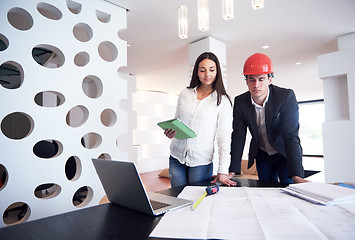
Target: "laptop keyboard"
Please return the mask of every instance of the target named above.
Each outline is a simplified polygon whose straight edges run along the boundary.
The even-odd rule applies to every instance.
[[[160,209],[166,207],[171,205],[169,204],[157,201],[151,200],[149,200],[154,211],[155,210]]]

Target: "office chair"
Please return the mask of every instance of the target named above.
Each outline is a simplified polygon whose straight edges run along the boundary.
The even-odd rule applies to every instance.
[[[65,170],[66,176],[68,180],[72,180],[74,178],[77,171],[77,166],[75,158],[72,156],[71,156],[66,163],[65,168]],[[87,196],[87,191],[88,191],[87,187],[82,187],[74,193],[73,198],[72,200],[74,205],[76,206],[80,204],[84,201]],[[78,202],[78,204],[75,203]],[[83,139],[82,142],[83,144]]]
[[[28,205],[25,203],[23,203],[23,205],[17,207],[11,208],[5,211],[3,215],[3,218],[7,218],[8,217],[10,212],[19,211],[20,211],[17,216],[18,221],[20,221],[26,214],[28,209]]]
[[[73,196],[72,203],[73,201],[74,206],[78,206],[79,205],[86,199],[88,191],[88,189],[85,185],[84,187],[82,187],[75,192]],[[76,203],[77,202],[79,203]]]

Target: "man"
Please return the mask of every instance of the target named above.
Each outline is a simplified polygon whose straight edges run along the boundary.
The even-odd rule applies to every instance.
[[[245,143],[247,127],[252,135],[249,151],[248,169],[254,164],[255,158],[259,180],[269,182],[296,183],[309,181],[304,179],[304,172],[302,164],[302,150],[298,134],[299,128],[299,121],[298,104],[294,92],[290,89],[280,88],[272,84],[273,72],[272,67],[272,63],[269,57],[260,53],[256,53],[248,58],[245,62],[243,72],[249,91],[236,97],[234,101],[233,120],[233,128],[231,148],[231,158],[230,173],[232,174],[241,172],[241,159]]]

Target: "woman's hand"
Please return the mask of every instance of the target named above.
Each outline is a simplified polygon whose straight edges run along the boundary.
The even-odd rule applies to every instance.
[[[164,129],[164,134],[170,139],[171,139],[175,136],[177,132],[173,129],[166,129],[165,131]]]
[[[219,173],[218,173],[216,177],[211,183],[216,183],[218,181],[223,184],[227,185],[228,186],[236,186],[236,182],[235,182],[230,179],[229,180],[229,176],[225,174]]]

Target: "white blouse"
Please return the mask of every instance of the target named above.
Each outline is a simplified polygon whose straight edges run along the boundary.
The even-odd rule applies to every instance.
[[[198,135],[194,138],[180,139],[173,138],[170,147],[170,154],[181,163],[191,167],[202,165],[207,165],[213,161],[214,148],[215,146],[214,142],[216,140],[218,151],[219,161],[217,173],[228,174],[230,162],[230,150],[232,127],[232,107],[229,100],[226,96],[222,96],[221,102],[219,106],[217,106],[217,93],[215,91],[205,98],[201,100],[197,100],[197,95],[196,88],[192,89],[185,88],[181,91],[178,100],[175,117],[178,118],[193,130]]]

